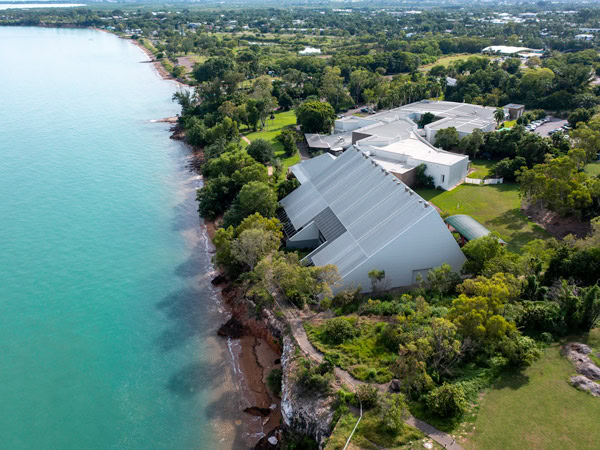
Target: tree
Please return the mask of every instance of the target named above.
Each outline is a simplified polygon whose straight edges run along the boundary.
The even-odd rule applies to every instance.
[[[252,228],[242,231],[238,238],[233,241],[231,248],[231,254],[237,261],[245,265],[252,271],[260,259],[279,248],[281,241],[275,233],[259,228]]]
[[[463,273],[476,275],[481,274],[484,269],[487,262],[496,257],[502,255],[506,252],[505,248],[501,244],[497,235],[493,233],[470,241],[463,247],[463,252],[467,258],[467,260],[463,266],[462,271]]]
[[[289,128],[285,128],[277,137],[278,141],[282,143],[285,153],[288,157],[292,156],[296,153],[297,149],[296,143],[298,142],[298,135],[295,130]]]
[[[497,108],[494,112],[494,119],[496,120],[498,127],[502,121],[504,121],[505,114],[503,108]]]
[[[260,181],[250,181],[241,188],[232,206],[222,219],[225,226],[240,224],[244,218],[254,213],[258,213],[264,217],[270,218],[274,216],[277,205],[277,198],[275,193],[268,184]]]
[[[479,129],[475,129],[471,134],[464,137],[460,140],[459,145],[460,150],[472,158],[476,158],[475,157],[484,143],[484,136],[483,132]]]
[[[257,161],[261,163],[265,164],[270,161],[274,158],[274,151],[273,147],[271,143],[263,139],[256,139],[249,144],[246,150],[249,155]]]
[[[496,299],[481,296],[471,297],[462,294],[452,302],[452,307],[447,316],[453,323],[462,337],[471,339],[475,343],[481,345],[492,345],[497,343],[507,334],[516,330],[514,324],[510,323],[500,314],[503,304]]]
[[[384,426],[390,431],[395,434],[399,434],[404,427],[404,421],[408,416],[408,409],[405,398],[402,394],[389,394],[381,397],[379,408],[379,416]]]
[[[179,90],[172,95],[172,100],[176,102],[181,106],[182,110],[182,115],[186,115],[190,113],[194,106],[194,96],[190,90],[184,89],[186,90]]]
[[[577,170],[579,153],[571,150],[568,155],[555,158],[549,158],[546,163],[537,165],[530,169],[523,168],[518,177],[522,196],[526,196],[532,201],[541,203],[543,207],[556,212],[563,216],[574,214],[580,217],[584,216],[600,196],[600,180],[591,178],[585,173]]]
[[[426,402],[431,411],[440,417],[445,418],[460,416],[466,411],[468,404],[464,391],[459,385],[453,384],[445,383],[441,386],[434,389],[426,396]]]
[[[435,292],[440,299],[446,294],[454,290],[460,281],[460,276],[455,272],[449,264],[444,263],[442,266],[429,270],[427,274],[427,280],[431,290]]]
[[[383,282],[385,278],[385,270],[380,270],[374,269],[368,272],[368,276],[371,281],[372,287],[372,291],[375,292],[379,289],[380,286]]]
[[[298,180],[294,177],[287,179],[283,181],[278,185],[277,191],[278,201],[284,198],[301,185]]]
[[[350,103],[350,96],[343,84],[343,79],[340,75],[340,68],[336,66],[332,67],[327,67],[321,79],[321,84],[320,95],[326,99],[337,112],[343,104]]]
[[[427,167],[425,163],[421,163],[421,164],[417,166],[416,170],[415,179],[415,188],[427,189],[431,189],[435,188],[434,179],[432,176],[426,174]]]
[[[423,128],[425,126],[435,121],[435,115],[429,112],[425,112],[421,117],[418,122],[419,127]]]
[[[458,145],[459,140],[459,136],[457,131],[455,127],[450,127],[448,128],[442,129],[436,132],[435,137],[435,147],[440,148],[447,150],[451,149]]]
[[[298,123],[301,125],[302,129],[305,133],[329,133],[335,120],[335,111],[329,103],[315,100],[309,100],[299,106],[296,114]]]
[[[224,56],[218,56],[209,59],[203,63],[197,65],[193,72],[194,78],[200,83],[208,81],[224,79],[223,78],[226,72],[235,72],[236,65],[235,60]]]

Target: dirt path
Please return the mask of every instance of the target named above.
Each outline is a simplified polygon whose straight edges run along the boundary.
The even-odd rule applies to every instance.
[[[243,140],[248,144],[252,143],[251,142],[246,136],[242,135],[241,134],[241,139]]]
[[[301,350],[309,357],[319,363],[323,361],[323,354],[312,345],[303,327],[303,318],[297,315],[297,311],[290,309],[284,309],[284,313],[290,325],[294,337]],[[462,450],[462,447],[456,442],[454,438],[446,433],[411,415],[404,422],[417,429],[430,438],[447,449],[456,450]],[[356,379],[348,372],[335,366],[335,373],[337,377],[347,383],[353,392],[358,386],[366,383]],[[381,392],[388,393],[390,383],[376,385]]]

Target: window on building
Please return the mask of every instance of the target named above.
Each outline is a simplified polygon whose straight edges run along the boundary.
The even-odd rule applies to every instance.
[[[445,175],[441,175],[442,181],[441,179],[442,183],[444,183],[445,179]]]

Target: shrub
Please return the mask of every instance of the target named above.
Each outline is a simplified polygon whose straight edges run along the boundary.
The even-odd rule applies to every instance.
[[[282,381],[282,368],[276,368],[271,370],[267,377],[267,385],[273,394],[279,396],[281,395]]]
[[[364,409],[370,409],[374,407],[378,404],[378,399],[379,397],[377,388],[373,386],[367,384],[363,384],[358,386],[357,391],[357,396]]]
[[[504,337],[500,343],[500,351],[508,360],[511,365],[517,367],[526,367],[528,366],[541,356],[541,352],[536,342],[531,337],[524,336],[519,333],[515,333],[511,336]]]
[[[338,345],[349,339],[352,339],[360,334],[360,330],[356,326],[356,319],[351,319],[341,317],[328,320],[325,324],[323,332],[323,336],[325,340],[334,345]]]
[[[404,420],[408,414],[405,397],[401,394],[391,394],[381,397],[379,408],[379,415],[384,426],[389,431],[395,434],[397,434],[401,432],[404,426]]]
[[[251,142],[247,148],[247,153],[254,159],[258,162],[265,164],[274,158],[274,151],[273,147],[270,142],[263,139],[258,139]]]
[[[415,188],[432,189],[435,187],[434,181],[433,177],[425,174],[427,168],[426,164],[420,164],[416,169]]]
[[[326,297],[320,303],[320,308],[322,311],[326,311],[330,309],[332,304],[332,300]]]
[[[426,403],[433,413],[444,418],[448,418],[462,415],[465,412],[468,405],[464,391],[461,386],[445,383],[443,385],[432,390],[426,397]]]
[[[304,359],[300,361],[300,366],[297,373],[297,382],[307,393],[325,393],[329,392],[332,375],[333,367],[330,363],[323,362],[319,366],[315,366],[308,360]]]
[[[297,149],[296,144],[298,141],[298,136],[296,132],[292,129],[286,128],[276,137],[282,144],[284,148],[285,154],[287,156],[293,156]]]

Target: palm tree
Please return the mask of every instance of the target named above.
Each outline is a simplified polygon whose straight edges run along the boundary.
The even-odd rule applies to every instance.
[[[504,109],[502,108],[497,108],[494,113],[494,117],[498,125],[498,127],[503,120],[504,120],[505,114]]]

